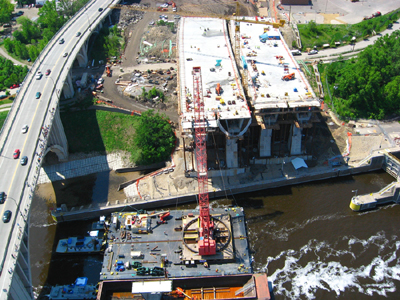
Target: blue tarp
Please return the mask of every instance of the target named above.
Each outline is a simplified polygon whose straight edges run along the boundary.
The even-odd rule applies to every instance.
[[[241,56],[241,57],[243,64],[243,68],[246,69],[248,68],[246,60],[244,56]]]
[[[268,38],[269,38],[268,33],[265,33],[261,35],[260,34],[259,38],[262,43],[265,43]]]

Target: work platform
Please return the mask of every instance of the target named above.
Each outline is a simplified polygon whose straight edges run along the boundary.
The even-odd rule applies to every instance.
[[[274,156],[273,150],[274,136],[276,132],[279,136],[275,140],[287,140],[289,155],[303,155],[302,140],[302,129],[312,127],[312,122],[319,122],[315,114],[320,111],[320,103],[301,69],[291,53],[278,28],[261,23],[250,23],[245,21],[261,21],[257,18],[245,17],[237,23],[240,29],[240,59],[244,72],[244,76],[247,81],[248,90],[257,124],[261,126],[261,131],[259,137],[259,157],[267,157]],[[281,134],[286,130],[289,132]],[[291,126],[287,129],[284,126]],[[230,22],[234,24],[235,20]]]
[[[215,224],[215,235],[218,250],[216,255],[208,256],[199,256],[196,252],[197,240],[196,229],[198,210],[171,211],[166,223],[158,224],[161,220],[155,215],[138,214],[134,212],[113,213],[111,219],[108,223],[109,230],[108,235],[108,248],[105,252],[100,279],[107,280],[173,278],[224,275],[252,274],[251,259],[248,244],[243,210],[239,208],[232,208],[228,209],[212,209],[211,214]],[[133,223],[141,222],[140,231]],[[127,226],[127,218],[136,222],[128,222],[132,226]],[[151,272],[155,267],[156,271]]]
[[[179,73],[180,95],[179,111],[181,120],[181,129],[183,134],[192,134],[194,115],[193,90],[194,89],[192,67],[201,67],[202,85],[201,93],[204,100],[204,109],[208,132],[220,130],[228,137],[237,137],[243,135],[251,123],[251,116],[241,84],[230,42],[226,20],[211,18],[186,18],[181,18],[178,38],[179,60]]]

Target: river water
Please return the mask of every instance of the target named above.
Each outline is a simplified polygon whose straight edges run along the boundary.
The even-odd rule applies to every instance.
[[[379,172],[312,183],[233,196],[211,202],[211,208],[234,204],[245,208],[250,243],[255,257],[254,271],[266,271],[273,286],[275,299],[398,299],[400,287],[400,227],[398,223],[400,211],[400,205],[388,205],[375,210],[362,213],[353,213],[349,207],[350,199],[356,189],[361,194],[377,191],[395,180],[384,172]],[[94,283],[98,280],[102,260],[100,256],[80,257],[65,257],[53,255],[54,241],[67,236],[81,234],[89,230],[91,221],[57,224],[50,217],[49,208],[54,207],[54,197],[62,197],[57,188],[67,190],[70,184],[68,180],[61,184],[40,186],[32,206],[30,232],[30,247],[33,285],[38,288],[46,284],[64,284],[73,282],[77,276],[89,276],[89,281]],[[98,176],[92,175],[80,178],[82,186],[74,196],[79,197],[79,193],[87,194],[89,188],[96,197],[101,197],[94,187],[107,185],[107,176],[103,174]],[[114,191],[116,182],[124,181],[110,174],[109,189]],[[195,208],[196,204],[179,206],[178,208]],[[71,185],[77,184],[75,179]]]

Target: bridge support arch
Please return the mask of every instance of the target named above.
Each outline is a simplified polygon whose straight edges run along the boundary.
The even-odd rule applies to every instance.
[[[88,45],[89,39],[87,39],[84,44],[83,44],[81,48],[76,56],[76,60],[78,61],[79,67],[86,67],[88,63]]]
[[[68,159],[68,143],[60,116],[59,110],[57,107],[54,114],[53,124],[50,133],[48,142],[47,147],[44,153],[43,158],[50,151],[54,152],[57,156],[60,162],[67,161]]]
[[[73,97],[74,95],[74,87],[73,87],[71,71],[69,71],[65,81],[64,80],[63,89],[62,88],[64,96],[65,99],[69,99]]]

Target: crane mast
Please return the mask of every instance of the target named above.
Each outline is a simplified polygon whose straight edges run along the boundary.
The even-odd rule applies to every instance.
[[[207,134],[206,129],[207,123],[204,111],[204,104],[202,86],[201,67],[193,67],[192,76],[193,74],[193,88],[194,108],[195,120],[194,118],[195,140],[195,150],[197,167],[198,181],[200,215],[199,216],[199,234],[198,247],[199,255],[212,255],[216,254],[216,243],[213,237],[213,233],[214,225],[210,215],[209,206],[207,161],[206,140]]]

